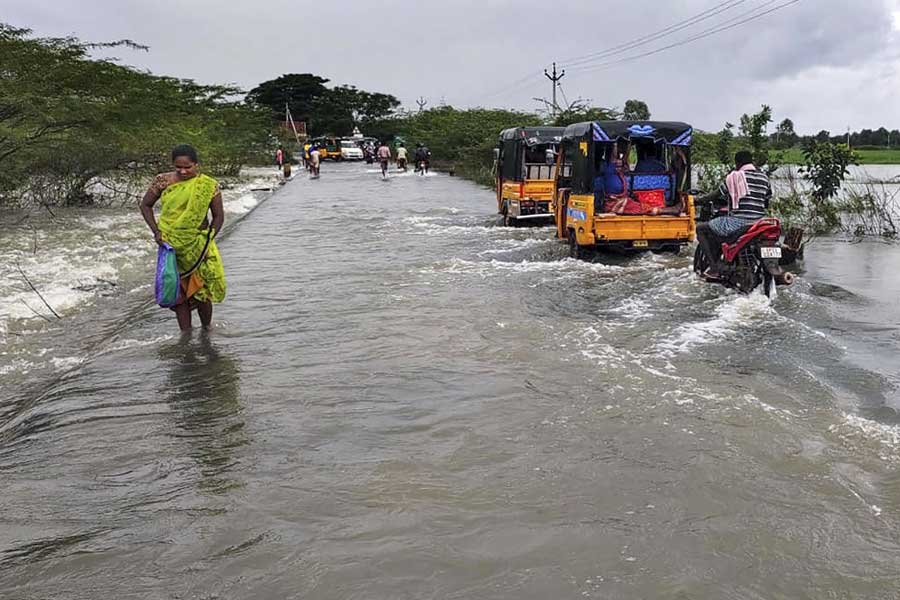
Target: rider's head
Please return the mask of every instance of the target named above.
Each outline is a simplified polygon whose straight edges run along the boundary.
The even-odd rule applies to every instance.
[[[735,155],[735,164],[738,169],[746,165],[753,163],[753,157],[751,152],[747,150],[739,150]]]
[[[422,143],[421,142],[417,142],[416,145],[417,148],[421,148],[422,147]]]

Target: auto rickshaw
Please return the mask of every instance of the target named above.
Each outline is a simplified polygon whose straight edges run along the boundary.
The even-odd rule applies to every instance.
[[[567,240],[572,258],[582,258],[588,249],[607,248],[624,251],[677,251],[694,239],[695,231],[693,198],[690,192],[692,127],[686,123],[642,121],[603,121],[572,124],[564,130],[557,166],[570,162],[571,170],[568,174],[558,168],[555,184],[554,213],[558,238]],[[638,159],[635,165],[630,164],[635,153]]]
[[[330,159],[334,161],[338,161],[342,160],[340,138],[332,136],[320,136],[311,140],[317,146],[320,153],[320,160]]]
[[[502,216],[505,225],[510,226],[524,220],[553,221],[551,205],[554,194],[557,167],[556,157],[565,127],[520,127],[503,130],[500,134],[495,154],[497,211]]]

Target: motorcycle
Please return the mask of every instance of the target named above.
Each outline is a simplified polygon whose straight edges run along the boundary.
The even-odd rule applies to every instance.
[[[762,284],[765,295],[771,297],[776,285],[790,286],[794,281],[794,274],[782,269],[783,248],[780,242],[782,231],[780,221],[774,218],[764,218],[748,224],[747,228],[739,232],[723,243],[721,247],[720,267],[717,278],[709,278],[704,275],[712,264],[702,245],[698,244],[695,252],[693,266],[694,271],[714,283],[719,283],[727,287],[736,289],[742,293],[748,294]],[[709,220],[714,210],[700,211],[700,220]]]
[[[781,230],[780,222],[773,218],[765,218],[755,222],[742,234],[722,244],[722,262],[724,266],[719,269],[719,278],[707,280],[716,282],[744,293],[750,293],[760,285],[764,285],[763,292],[770,297],[776,285],[792,285],[795,275],[782,269],[779,262],[782,257],[782,249],[780,244]],[[694,271],[703,275],[712,264],[702,246],[698,245],[694,258]]]

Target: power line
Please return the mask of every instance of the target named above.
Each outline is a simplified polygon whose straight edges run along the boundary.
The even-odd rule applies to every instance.
[[[509,91],[521,89],[524,83],[530,83],[533,79],[538,79],[543,75],[537,71],[495,89],[495,90],[480,96],[483,98],[490,98]]]
[[[598,58],[602,55],[609,53],[619,53],[658,39],[667,33],[674,33],[690,26],[708,19],[747,1],[748,0],[727,0],[661,30],[636,39],[602,51],[564,60],[571,64],[579,64],[582,60],[592,57]],[[505,92],[516,91],[520,89],[527,83],[540,78],[540,73],[531,73],[481,96],[483,98],[490,98],[501,94]]]
[[[594,65],[586,65],[574,68],[573,71],[582,72],[592,71],[606,67],[629,62],[657,54],[670,49],[688,44],[734,28],[747,23],[751,22],[788,7],[801,1],[802,0],[791,0],[789,1],[757,14],[740,20],[729,25],[712,28],[694,36],[680,41],[654,50],[623,58]],[[771,0],[762,6],[770,5],[779,0]]]
[[[574,66],[593,59],[616,54],[641,46],[709,19],[748,1],[746,0],[728,0],[713,7],[665,28],[624,43],[602,50],[563,61],[566,67]]]
[[[653,55],[669,49],[690,43],[757,19],[800,1],[793,0],[770,10],[742,19],[742,18],[781,0],[769,0],[763,4],[722,22],[692,37],[658,49],[637,55],[597,64],[592,64],[596,59],[614,55],[657,40],[723,13],[745,2],[747,0],[726,0],[693,16],[658,31],[610,48],[590,54],[568,59],[566,66],[575,65],[571,70],[584,72]],[[486,99],[505,93],[516,92],[541,77],[540,72],[533,72],[481,96]]]

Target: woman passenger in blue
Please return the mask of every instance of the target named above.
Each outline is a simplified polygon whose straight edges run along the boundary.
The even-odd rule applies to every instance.
[[[598,174],[594,181],[595,207],[596,212],[605,212],[605,206],[608,200],[617,202],[627,197],[628,193],[627,181],[625,175],[625,164],[618,150],[618,146],[614,144],[608,152],[608,159],[601,162]]]

